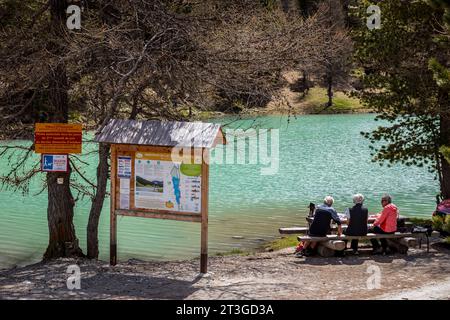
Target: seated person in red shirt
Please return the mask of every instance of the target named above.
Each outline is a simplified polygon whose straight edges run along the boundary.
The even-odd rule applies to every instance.
[[[376,220],[373,224],[373,228],[368,232],[379,234],[394,234],[397,230],[398,208],[392,203],[392,199],[390,195],[386,194],[382,197],[381,202],[383,208],[382,212],[379,214]],[[381,250],[380,245],[377,239],[371,239],[374,254],[380,254],[378,253],[386,254],[387,249],[388,245],[386,239],[380,239],[381,245]]]

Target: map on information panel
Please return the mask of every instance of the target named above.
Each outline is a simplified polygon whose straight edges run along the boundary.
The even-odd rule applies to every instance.
[[[186,164],[179,162],[172,162],[170,154],[137,152],[135,156],[135,208],[166,210],[184,212],[201,213],[201,164]]]

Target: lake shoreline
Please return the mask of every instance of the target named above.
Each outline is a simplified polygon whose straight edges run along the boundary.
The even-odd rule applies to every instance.
[[[308,115],[309,116],[320,115],[324,116],[341,115],[373,115],[378,114],[372,110],[368,109],[364,109],[341,111],[326,111],[317,113],[313,112],[308,112],[300,109],[278,108],[280,109],[262,108],[251,108],[239,113],[233,113],[229,112],[225,113],[221,112],[212,112],[200,113],[194,117],[194,121],[202,121],[207,122],[211,119],[220,119],[232,117],[241,118],[261,117],[266,116],[284,116],[289,117],[304,116]]]
[[[301,258],[295,257],[293,247],[271,252],[261,252],[244,255],[214,256],[209,258],[209,271],[206,275],[199,274],[199,259],[181,261],[149,262],[133,259],[119,262],[117,266],[111,267],[107,262],[65,258],[59,259],[46,263],[39,263],[19,268],[0,270],[0,299],[184,299],[346,299],[431,299],[450,299],[450,278],[445,278],[450,272],[450,250],[435,243],[428,255],[425,249],[411,249],[408,255],[371,256],[365,249],[359,257],[352,256],[328,258],[317,257]],[[79,266],[81,274],[80,290],[71,290],[67,289],[67,279],[72,275],[66,271],[70,265]],[[371,268],[379,268],[381,279],[379,288],[367,288]]]
[[[222,153],[223,164],[210,165],[209,224],[209,246],[211,254],[235,250],[252,250],[264,242],[279,236],[277,228],[304,225],[310,202],[321,203],[325,195],[332,194],[335,200],[335,207],[340,213],[352,204],[352,194],[363,193],[366,199],[365,203],[371,212],[380,212],[379,197],[385,192],[391,195],[402,214],[412,217],[430,217],[436,206],[435,201],[438,185],[433,175],[425,168],[407,167],[400,164],[389,167],[381,167],[371,161],[367,140],[359,132],[373,130],[380,124],[373,120],[374,115],[354,115],[282,117],[262,117],[255,122],[251,119],[236,122],[223,120],[227,130],[251,127],[275,129],[267,138],[278,137],[278,156],[265,150],[270,163],[250,164],[250,151],[255,149],[256,159],[262,159],[263,148],[246,148],[244,165],[238,163],[237,141],[233,150],[233,158],[228,164],[226,148]],[[39,260],[48,244],[47,206],[48,200],[46,192],[40,193],[45,175],[38,172],[30,185],[29,194],[24,194],[7,190],[0,192],[0,200],[4,204],[0,213],[0,267],[29,264]],[[189,259],[199,254],[199,225],[166,220],[123,217],[118,220],[118,236],[120,240],[119,257],[125,260],[133,257],[145,260],[160,260]],[[91,204],[90,198],[80,199],[75,206],[74,223],[81,248],[86,248],[86,232]],[[109,249],[109,202],[106,200],[99,224],[98,237],[102,259],[107,260]],[[97,157],[91,151],[95,146],[86,143],[83,156],[80,160],[87,163],[81,166],[85,172],[85,176],[95,180]],[[0,171],[6,172],[9,167],[6,159],[1,158]],[[270,168],[279,168],[275,174],[263,175],[263,168]],[[33,164],[40,160],[33,156]]]

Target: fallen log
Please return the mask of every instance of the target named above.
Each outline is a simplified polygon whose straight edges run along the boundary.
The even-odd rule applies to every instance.
[[[403,244],[399,241],[401,239],[386,239],[388,244],[388,247],[392,250],[401,254],[406,254],[410,246]]]
[[[401,238],[397,241],[401,244],[410,247],[408,248],[415,247],[417,244],[417,239],[413,237],[404,237],[406,238]]]
[[[328,248],[336,251],[340,251],[345,249],[346,245],[344,241],[340,240],[329,240],[331,241],[326,241],[319,243],[322,245]]]
[[[320,256],[325,257],[333,257],[335,253],[335,250],[329,248],[323,245],[323,243],[319,243],[317,247],[317,252]]]
[[[320,256],[325,257],[330,257],[334,256],[335,252],[344,250],[346,246],[345,242],[341,240],[331,240],[329,241],[325,241],[318,243],[317,251]]]

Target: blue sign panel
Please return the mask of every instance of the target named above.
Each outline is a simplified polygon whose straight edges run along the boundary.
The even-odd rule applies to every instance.
[[[43,170],[46,171],[52,171],[53,169],[53,155],[44,155],[43,158]]]
[[[43,153],[41,162],[42,161],[41,165],[42,171],[51,172],[67,172],[68,170],[68,156],[66,155],[56,155],[44,154]]]

